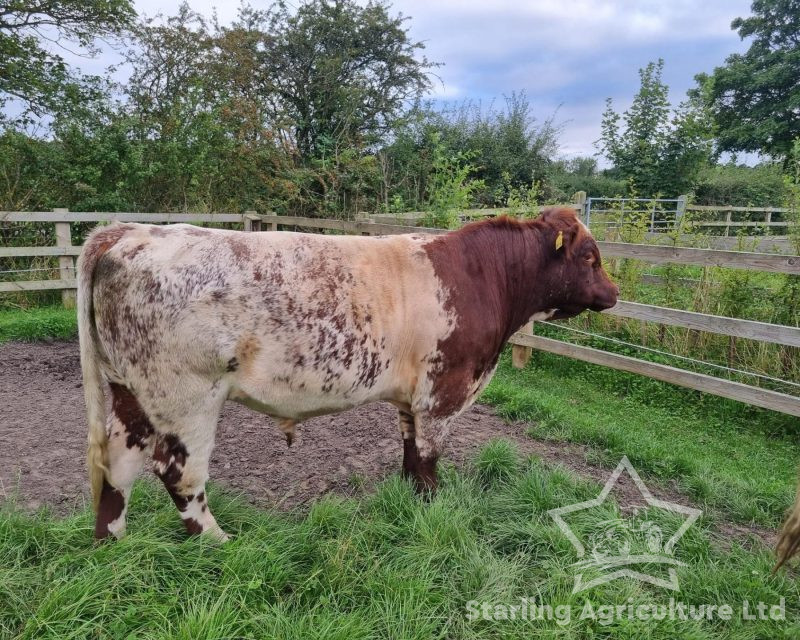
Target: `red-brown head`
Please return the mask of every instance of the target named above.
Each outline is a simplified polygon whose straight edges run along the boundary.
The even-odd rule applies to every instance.
[[[544,253],[542,280],[547,306],[557,310],[552,317],[557,319],[575,316],[587,309],[599,311],[613,307],[617,301],[619,289],[610,279],[603,268],[598,247],[590,232],[572,209],[555,207],[544,210],[534,222],[539,231]]]

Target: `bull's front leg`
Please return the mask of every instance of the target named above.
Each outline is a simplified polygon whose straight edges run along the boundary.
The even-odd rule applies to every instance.
[[[402,471],[403,477],[412,478],[416,475],[418,460],[415,441],[415,431],[414,416],[406,411],[399,410],[399,426],[403,441],[404,450],[403,453],[403,464]]]
[[[438,486],[437,463],[440,454],[448,431],[446,422],[431,419],[424,413],[414,415],[400,410],[399,419],[404,446],[403,469],[403,476],[413,480],[418,493],[427,493],[434,492]]]

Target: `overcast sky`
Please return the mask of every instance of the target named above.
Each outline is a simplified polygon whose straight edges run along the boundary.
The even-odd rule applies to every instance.
[[[392,9],[409,17],[410,36],[425,43],[429,60],[445,63],[437,72],[434,96],[445,101],[479,100],[486,106],[513,91],[525,90],[540,121],[558,110],[556,120],[565,126],[560,139],[563,156],[591,155],[600,132],[600,120],[606,96],[613,98],[619,111],[627,107],[638,86],[638,69],[660,57],[665,59],[664,78],[670,88],[674,105],[683,99],[697,72],[709,72],[730,54],[748,48],[729,27],[733,18],[749,15],[750,0],[396,0]],[[238,1],[188,0],[193,9],[209,16],[215,7],[223,24],[235,17]],[[177,4],[155,0],[134,0],[138,11],[147,15],[173,11]],[[117,58],[109,53],[94,61],[79,61],[85,71],[94,71]],[[253,0],[253,6],[269,4]]]

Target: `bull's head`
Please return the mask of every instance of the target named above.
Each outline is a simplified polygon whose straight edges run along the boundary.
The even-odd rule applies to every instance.
[[[603,267],[598,247],[587,227],[580,221],[572,209],[564,208],[551,208],[545,210],[537,220],[544,245],[542,249],[545,255],[543,280],[546,306],[556,310],[553,319],[573,317],[585,310],[601,311],[613,307],[617,301],[619,289],[609,278]]]

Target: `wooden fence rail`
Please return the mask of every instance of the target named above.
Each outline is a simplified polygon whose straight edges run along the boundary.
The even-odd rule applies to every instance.
[[[376,217],[353,221],[256,214],[251,211],[240,214],[192,214],[80,213],[57,210],[53,212],[0,212],[0,222],[50,222],[56,225],[57,247],[0,247],[0,258],[25,257],[58,257],[60,278],[51,280],[0,282],[0,292],[36,291],[62,289],[65,305],[74,304],[75,283],[74,260],[81,248],[70,244],[69,224],[75,222],[97,222],[115,220],[138,222],[183,222],[240,223],[245,231],[313,229],[365,235],[386,235],[404,233],[445,233],[445,230],[384,223],[388,219]],[[762,407],[800,416],[800,397],[795,396],[570,343],[534,335],[532,322],[511,338],[514,366],[524,366],[533,348],[634,373]],[[654,264],[671,263],[731,268],[800,275],[800,256],[608,242],[597,243],[604,257],[632,258]],[[615,307],[605,312],[611,315],[793,347],[800,348],[800,328],[711,315],[625,301],[620,301]]]
[[[539,336],[515,333],[510,340],[510,344],[540,350],[652,378],[673,384],[800,417],[800,397],[789,395],[745,384],[622,355]]]
[[[732,211],[733,212],[756,213],[767,213],[771,212],[778,213],[786,213],[792,211],[791,209],[782,207],[754,207],[723,205],[705,205],[687,204],[687,210],[722,212]]]
[[[216,223],[227,222],[242,223],[246,214],[240,213],[145,213],[71,212],[65,209],[57,209],[51,212],[0,212],[0,222],[66,222],[70,223],[119,221],[124,222],[163,223],[197,222]]]
[[[10,212],[0,211],[0,223],[54,223],[55,227],[57,247],[0,247],[0,258],[23,257],[42,257],[53,256],[59,259],[59,279],[24,281],[10,281],[0,282],[0,293],[58,290],[62,290],[62,301],[66,308],[74,306],[77,283],[75,273],[75,257],[79,255],[81,247],[71,245],[70,223],[119,221],[126,222],[169,223],[188,222],[221,223],[240,223],[247,231],[258,230],[254,225],[254,220],[260,221],[260,217],[252,211],[241,213],[139,213],[71,212],[67,209],[59,208],[49,212]]]
[[[800,274],[800,256],[769,254],[733,251],[714,250],[682,247],[674,247],[598,241],[598,245],[604,257],[617,257],[637,259],[653,264],[666,263],[721,267],[790,274]]]
[[[750,339],[800,348],[800,328],[687,311],[626,301],[619,301],[616,306],[603,312],[607,314],[625,318],[641,320],[740,338]]]
[[[80,246],[71,246],[51,246],[29,247],[0,247],[0,258],[17,257],[63,256],[78,256],[81,250]]]

